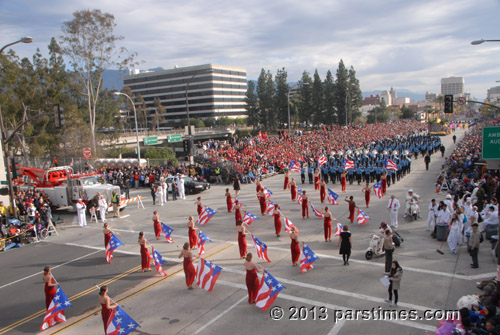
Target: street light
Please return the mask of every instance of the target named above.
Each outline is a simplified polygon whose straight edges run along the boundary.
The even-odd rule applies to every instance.
[[[188,150],[189,148],[189,160],[190,164],[194,164],[193,153],[193,138],[191,130],[190,118],[189,111],[189,105],[188,94],[189,86],[192,81],[197,76],[203,74],[213,73],[213,69],[205,69],[198,71],[192,75],[190,79],[187,81],[185,91],[185,96],[186,110],[187,120],[189,143]]]
[[[479,45],[485,42],[500,42],[500,40],[487,40],[481,39],[479,40],[475,40],[471,42],[471,45]]]
[[[130,96],[124,93],[115,91],[117,92],[114,92],[115,96],[122,95],[128,98],[132,105],[134,111],[135,129],[137,146],[138,162],[138,167],[140,167],[140,157],[141,159],[140,150],[140,145],[138,135],[138,130],[137,115],[136,108],[134,102]]]
[[[10,205],[12,209],[14,218],[17,218],[17,210],[14,199],[14,194],[12,184],[11,171],[11,167],[9,163],[9,157],[8,148],[6,140],[7,139],[7,135],[4,128],[3,120],[3,116],[0,107],[0,121],[1,141],[2,149],[4,153],[4,166],[6,167],[8,187],[9,189],[9,197]],[[0,50],[0,55],[7,48],[13,45],[20,43],[30,43],[33,41],[33,37],[27,36],[15,41],[7,44],[3,46]]]

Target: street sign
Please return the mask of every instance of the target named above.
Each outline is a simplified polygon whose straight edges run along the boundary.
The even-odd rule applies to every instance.
[[[493,159],[500,159],[500,127],[484,127],[482,137],[482,155],[484,160]]]
[[[143,139],[144,145],[154,145],[158,143],[158,139],[157,136],[153,136],[155,137],[144,137]]]
[[[168,134],[167,139],[169,143],[181,142],[182,140],[182,134],[176,134],[172,135],[169,135]]]
[[[458,97],[457,100],[457,104],[460,105],[465,105],[466,103],[466,98],[464,97]]]
[[[86,159],[91,159],[91,148],[84,148],[83,151],[83,158]]]

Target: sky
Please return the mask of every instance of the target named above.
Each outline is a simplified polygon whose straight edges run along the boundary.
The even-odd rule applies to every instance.
[[[52,37],[60,38],[62,22],[71,20],[75,10],[96,9],[115,15],[115,33],[124,37],[120,45],[138,54],[141,69],[161,67],[165,69],[209,63],[246,68],[248,79],[257,79],[262,68],[274,74],[283,67],[288,71],[288,82],[298,81],[305,70],[313,75],[316,68],[322,80],[328,70],[335,72],[341,59],[347,67],[354,66],[362,91],[405,89],[418,93],[432,92],[440,94],[440,81],[442,77],[459,76],[465,77],[465,90],[480,101],[486,98],[486,89],[500,85],[500,75],[500,43],[485,43],[474,46],[469,42],[481,39],[500,39],[500,0],[310,0],[306,1],[268,0],[182,0],[119,0],[70,0],[0,0],[0,45],[4,45],[27,35],[34,37],[33,44],[18,44],[13,47],[18,56],[31,58],[38,47],[44,56],[48,56],[47,46]]]

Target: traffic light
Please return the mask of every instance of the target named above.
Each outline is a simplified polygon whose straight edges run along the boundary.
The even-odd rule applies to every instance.
[[[16,178],[21,176],[20,168],[20,164],[17,162],[16,158],[11,158],[11,167],[12,179],[16,179]]]
[[[187,139],[183,140],[183,151],[186,153],[190,152],[189,151],[189,140],[185,140]]]
[[[55,119],[55,128],[57,129],[61,129],[64,124],[64,119],[63,110],[58,103],[53,106],[54,115]]]
[[[453,95],[445,95],[444,102],[444,113],[453,113]]]

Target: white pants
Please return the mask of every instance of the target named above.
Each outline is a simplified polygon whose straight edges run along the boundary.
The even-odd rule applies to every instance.
[[[431,227],[435,225],[435,217],[433,212],[429,212],[428,216],[427,225],[427,230],[431,230],[433,228]]]
[[[185,191],[183,187],[178,189],[179,194],[179,198],[183,200],[187,199],[186,198],[185,195]]]
[[[106,221],[105,214],[106,216],[106,208],[99,208],[100,217],[103,223],[107,222]]]
[[[160,199],[160,203],[162,207],[164,204],[164,193],[161,191],[158,192],[158,198]]]
[[[398,227],[398,211],[391,210],[390,213],[390,226],[396,228]]]
[[[85,212],[81,213],[78,213],[77,215],[78,221],[80,226],[82,227],[87,225],[86,216]]]
[[[163,190],[165,192],[161,193],[163,194],[163,203],[166,203],[167,202],[168,192],[168,187]]]

